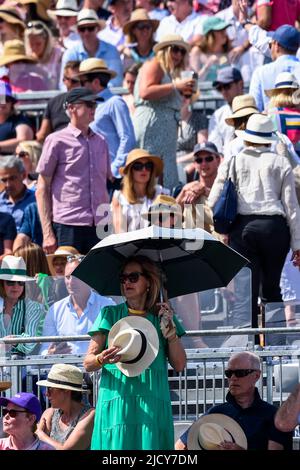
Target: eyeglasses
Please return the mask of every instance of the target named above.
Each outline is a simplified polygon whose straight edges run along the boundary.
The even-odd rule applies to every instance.
[[[75,84],[80,83],[80,79],[78,78],[73,78],[65,76],[63,76],[63,81],[68,81],[72,83],[73,84]]]
[[[134,162],[132,166],[133,170],[138,171],[142,171],[145,167],[145,170],[150,171],[154,170],[153,169],[153,162],[150,161],[145,163],[139,162]]]
[[[178,46],[174,45],[175,46],[171,46],[171,51],[176,54],[178,53],[182,53],[180,54],[184,55],[186,54],[186,49],[182,48]]]
[[[26,410],[20,410],[10,409],[4,408],[2,411],[3,416],[6,416],[8,413],[11,418],[15,418],[16,417],[18,413],[28,413],[28,411]]]
[[[228,369],[226,370],[225,371],[225,375],[227,378],[231,378],[233,374],[238,378],[242,378],[247,376],[251,374],[253,372],[258,370],[254,369],[236,369],[234,370]]]
[[[121,284],[126,284],[124,283],[128,280],[131,283],[137,283],[140,277],[145,275],[141,272],[132,272],[128,274],[124,273],[120,274],[119,279]]]
[[[27,28],[29,29],[34,28],[34,29],[43,30],[45,29],[45,25],[44,24],[39,22],[40,23],[36,23],[30,22],[27,24]]]
[[[213,161],[214,160],[214,156],[208,156],[206,157],[198,157],[194,159],[195,162],[199,164],[200,164],[204,161],[208,163]]]
[[[134,27],[134,29],[140,30],[140,31],[144,30],[148,30],[152,29],[152,25],[148,23],[137,23]]]
[[[25,286],[25,282],[23,281],[16,281],[10,280],[6,280],[4,281],[7,286],[11,286],[18,285],[23,287]]]
[[[82,33],[86,31],[91,32],[93,32],[96,28],[96,26],[94,25],[92,26],[80,26],[78,27],[78,31]]]
[[[225,91],[230,89],[233,84],[234,83],[235,83],[234,81],[226,84],[220,84],[216,86],[216,90],[220,92],[223,90],[225,90]]]
[[[80,262],[86,257],[83,255],[78,255],[74,254],[76,255],[68,255],[67,258],[67,262],[69,263],[74,261],[77,260]]]

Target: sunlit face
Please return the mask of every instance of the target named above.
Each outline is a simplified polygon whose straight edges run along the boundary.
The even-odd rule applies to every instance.
[[[47,41],[46,37],[42,34],[35,35],[31,34],[30,36],[29,34],[29,44],[33,54],[38,58],[41,58],[43,55],[46,47]]]
[[[35,421],[35,415],[29,413],[23,408],[12,403],[8,403],[5,410],[13,410],[17,411],[14,417],[10,416],[7,412],[3,417],[3,431],[10,435],[17,436],[21,436],[23,432],[32,426]]]
[[[72,28],[76,23],[77,19],[75,16],[71,17],[63,16],[56,15],[58,27],[61,32],[63,36],[68,36],[72,29]]]
[[[125,19],[129,20],[133,9],[133,0],[118,0],[115,4],[110,7],[113,14],[117,15]]]
[[[121,288],[125,297],[129,300],[132,299],[137,299],[142,297],[147,294],[147,289],[149,286],[149,280],[143,275],[139,275],[137,282],[131,282],[127,278],[124,283],[121,284]],[[123,274],[128,275],[132,273],[143,273],[142,267],[140,264],[133,262],[125,266],[124,271],[123,269]]]
[[[260,376],[260,371],[254,371],[244,377],[236,377],[234,373],[228,380],[228,384],[229,390],[232,395],[236,397],[240,397],[246,395],[248,395],[252,393],[255,387],[255,385]],[[233,370],[240,369],[255,369],[249,357],[243,356],[238,356],[233,358],[228,361],[227,369]]]
[[[72,109],[73,114],[77,121],[78,122],[82,125],[89,125],[94,119],[96,104],[95,102],[81,102],[74,104],[70,105],[70,109]]]
[[[0,182],[4,185],[4,189],[7,195],[13,198],[18,197],[23,192],[24,188],[23,181],[26,175],[25,172],[21,173],[15,168],[0,168]]]
[[[228,41],[228,37],[227,34],[226,29],[221,30],[212,32],[214,33],[214,37],[215,43],[216,44],[220,47],[224,46],[227,42]]]
[[[136,80],[136,76],[128,72],[125,74],[124,81],[124,85],[128,90],[130,94],[133,94],[135,82]]]
[[[2,42],[4,42],[7,40],[14,39],[12,38],[17,38],[16,30],[13,25],[5,21],[0,18],[0,34]]]
[[[54,408],[60,408],[63,402],[64,403],[65,402],[66,394],[66,390],[58,388],[52,387],[47,387],[46,391],[46,395],[51,403],[51,407]]]
[[[186,50],[183,48],[176,45],[172,46],[171,45],[170,54],[173,64],[174,67],[178,67],[184,64],[184,59],[186,54]]]
[[[17,302],[23,293],[25,288],[25,283],[21,281],[21,282],[15,281],[17,282],[4,280],[4,285],[5,297],[9,300],[13,302]]]
[[[4,101],[4,96],[2,101],[2,98],[0,101],[0,117],[2,118],[2,122],[3,121],[9,118],[13,112],[13,102],[9,100],[5,99],[7,100],[5,103],[1,102]]]
[[[195,165],[196,169],[200,176],[204,177],[210,177],[215,175],[216,177],[217,173],[217,170],[220,162],[220,158],[216,155],[206,151],[200,151],[195,155],[194,160]]]
[[[53,258],[52,265],[56,276],[64,276],[65,274],[65,268],[67,261],[66,257],[64,256],[57,256]]]
[[[67,290],[70,296],[71,295],[75,295],[77,297],[81,297],[79,296],[85,297],[90,294],[90,287],[84,282],[74,276],[72,276],[72,274],[75,269],[79,264],[79,260],[75,260],[71,262],[67,262],[66,266],[65,267],[65,282]]]
[[[133,180],[136,183],[142,183],[147,184],[150,180],[152,174],[153,168],[153,164],[150,159],[144,158],[142,158],[137,160],[132,164],[130,169]],[[151,165],[152,169],[149,169]]]
[[[82,24],[77,26],[77,29],[84,46],[88,46],[91,42],[94,43],[97,39],[97,34],[99,30],[99,26],[96,24]]]
[[[151,22],[147,21],[141,21],[136,24],[136,25],[132,30],[134,36],[135,36],[138,43],[141,41],[146,42],[150,42],[153,34],[153,30]]]

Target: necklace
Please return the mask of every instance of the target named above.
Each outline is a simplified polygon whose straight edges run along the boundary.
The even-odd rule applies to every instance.
[[[133,309],[129,307],[128,306],[128,311],[130,314],[141,315],[145,314],[147,312],[144,310],[139,310]]]

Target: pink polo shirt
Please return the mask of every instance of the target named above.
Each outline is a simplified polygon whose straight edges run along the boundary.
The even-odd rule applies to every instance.
[[[54,447],[42,441],[37,438],[36,439],[30,446],[24,449],[16,449],[13,446],[11,439],[11,435],[10,437],[0,439],[0,450],[56,450]]]
[[[110,161],[107,144],[104,137],[91,131],[87,137],[83,136],[80,130],[70,124],[65,128],[53,133],[46,138],[38,165],[37,172],[46,177],[52,177],[51,185],[53,222],[69,225],[84,226],[96,226],[102,217],[96,214],[100,204],[109,203],[109,198],[106,186],[107,179],[111,177]]]
[[[286,24],[293,26],[295,26],[295,22],[300,16],[300,0],[257,0],[257,14],[259,17],[259,6],[272,6],[272,22],[268,30],[270,31],[274,31],[280,26]]]

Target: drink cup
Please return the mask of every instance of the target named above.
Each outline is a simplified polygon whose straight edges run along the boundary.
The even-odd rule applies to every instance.
[[[192,94],[197,92],[198,88],[198,74],[195,72],[191,70],[183,70],[185,71],[181,71],[180,75],[181,79],[190,79],[194,80],[193,89],[192,88],[192,93],[183,93],[185,97],[189,98],[193,95]]]

